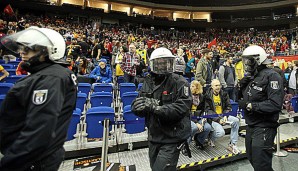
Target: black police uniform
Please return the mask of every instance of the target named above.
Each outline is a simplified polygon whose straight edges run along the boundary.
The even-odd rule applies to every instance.
[[[278,123],[279,113],[282,107],[284,93],[283,90],[283,84],[282,79],[278,73],[271,69],[265,68],[260,71],[248,84],[242,91],[243,99],[246,104],[252,103],[252,110],[250,111],[244,109],[245,119],[247,126],[247,130],[245,143],[247,156],[253,167],[255,171],[272,171],[272,156],[274,143],[274,139],[276,135],[276,130],[279,125]]]
[[[191,128],[190,119],[190,110],[192,102],[192,98],[190,94],[189,83],[183,77],[173,73],[166,75],[164,80],[160,84],[155,82],[153,77],[150,74],[145,78],[144,83],[139,93],[139,96],[157,99],[160,100],[160,104],[161,108],[159,113],[143,112],[137,113],[135,114],[141,117],[145,117],[146,125],[148,129],[149,150],[150,166],[153,171],[172,171],[176,170],[178,160],[180,151],[177,147],[189,137],[190,137]]]
[[[75,75],[68,69],[58,64],[47,62],[29,69],[32,74],[18,81],[7,94],[5,99],[2,104],[0,112],[0,131],[1,135],[0,140],[1,148],[1,153],[4,155],[0,163],[0,171],[16,171],[31,170],[54,171],[58,170],[59,166],[63,159],[64,155],[64,150],[63,145],[66,139],[68,128],[73,111],[75,107],[77,92],[77,83]]]

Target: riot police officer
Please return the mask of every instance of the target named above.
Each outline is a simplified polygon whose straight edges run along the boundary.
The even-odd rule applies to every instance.
[[[2,103],[0,111],[0,140],[2,157],[0,163],[0,171],[26,171],[30,170],[45,171],[53,171],[58,170],[59,166],[63,159],[64,151],[63,145],[66,139],[69,123],[75,106],[77,91],[77,82],[74,73],[67,69],[63,58],[65,50],[65,42],[62,36],[58,32],[45,28],[32,27],[2,39],[1,42],[5,47],[12,51],[20,53],[23,61],[21,68],[32,74],[16,82],[7,94],[5,99]]]
[[[241,100],[239,100],[239,104],[240,108],[244,109],[245,119],[246,123],[247,123],[245,144],[247,156],[255,171],[272,171],[272,161],[274,141],[277,132],[279,113],[281,109],[283,101],[283,85],[281,76],[273,70],[265,66],[273,62],[266,57],[268,56],[263,48],[257,45],[253,45],[246,48],[243,52],[242,57],[245,73],[245,77],[240,82],[240,90]]]
[[[173,73],[175,70],[175,56],[172,55],[171,51],[162,47],[153,51],[149,60],[151,69],[150,74],[145,78],[144,83],[139,93],[139,97],[136,98],[132,104],[132,111],[138,116],[145,117],[146,125],[148,129],[149,150],[150,166],[153,171],[175,171],[178,160],[180,151],[178,147],[190,136],[191,129],[190,116],[190,110],[192,102],[192,98],[190,92],[189,84],[183,77]]]

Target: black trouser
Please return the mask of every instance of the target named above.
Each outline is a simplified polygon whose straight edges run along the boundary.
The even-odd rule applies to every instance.
[[[269,128],[253,127],[247,126],[246,131],[245,143],[246,149],[247,157],[253,167],[255,171],[273,171],[272,167],[272,163],[274,140],[277,132],[276,128]]]
[[[61,163],[64,159],[64,156],[65,152],[63,148],[61,148],[49,156],[44,159],[40,161],[38,161],[33,164],[28,168],[24,171],[58,171],[59,167]]]
[[[149,152],[150,166],[152,170],[153,171],[176,171],[176,169],[179,157],[180,152],[181,151],[176,148],[182,143],[168,144],[162,144],[149,142]]]

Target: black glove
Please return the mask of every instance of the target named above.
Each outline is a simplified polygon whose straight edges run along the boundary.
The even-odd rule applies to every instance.
[[[132,111],[137,113],[142,112],[154,112],[154,111],[159,105],[159,101],[155,99],[151,98],[141,97],[137,97],[139,98],[136,98],[134,102],[132,104]]]
[[[243,77],[240,81],[239,83],[241,88],[246,87],[248,85],[251,80],[251,78],[249,77]]]
[[[244,100],[239,100],[238,102],[239,106],[239,108],[247,110],[246,109],[247,105],[248,104],[243,101]]]

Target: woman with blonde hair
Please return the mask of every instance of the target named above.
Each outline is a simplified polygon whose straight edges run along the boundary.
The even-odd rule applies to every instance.
[[[192,119],[191,122],[191,136],[188,140],[188,143],[192,142],[191,141],[192,136],[194,136],[194,140],[197,147],[198,148],[202,150],[203,149],[204,149],[203,143],[204,145],[205,140],[209,134],[211,130],[211,125],[205,121],[207,120],[205,119]],[[192,95],[193,99],[192,108],[191,106],[192,116],[201,116],[204,110],[204,103],[203,92],[203,88],[199,81],[195,80],[194,79],[191,83],[190,88]],[[183,149],[183,154],[185,154],[184,150]]]

